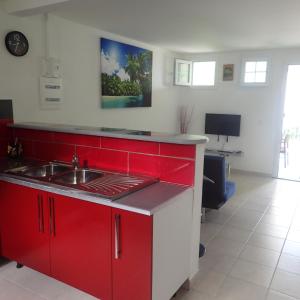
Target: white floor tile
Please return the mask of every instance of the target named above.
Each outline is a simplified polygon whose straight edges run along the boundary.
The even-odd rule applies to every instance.
[[[250,238],[248,242],[249,245],[255,246],[272,250],[279,252],[281,252],[282,249],[284,244],[284,239],[274,237],[267,235],[265,235],[255,232]]]
[[[300,243],[300,230],[298,230],[292,228],[292,230],[291,228],[288,234],[287,239],[287,240]]]
[[[300,275],[295,274],[279,270],[277,270],[274,277],[271,285],[271,289],[272,289],[296,298],[299,298],[300,292]]]
[[[235,265],[233,269],[230,274],[233,277],[240,279],[263,286],[264,287],[269,287],[270,284],[274,273],[275,267],[273,268],[246,261],[239,259]]]
[[[249,239],[250,235],[254,232],[248,230],[242,229],[237,228],[229,225],[225,226],[224,227],[217,235],[217,237],[228,239],[236,241],[245,242]]]
[[[292,255],[296,256],[300,256],[300,243],[295,242],[291,241],[286,241],[286,242],[283,249],[283,253]]]
[[[210,252],[211,254],[218,255],[226,255],[234,257],[238,257],[242,250],[244,246],[244,242],[235,241],[227,239],[215,237],[209,244],[207,248],[207,252]]]
[[[272,290],[269,291],[269,292],[266,300],[296,300],[296,298],[292,297],[289,296]]]
[[[267,266],[274,267],[276,266],[280,255],[280,253],[275,251],[263,248],[256,247],[247,245],[239,257],[247,261],[249,261],[263,265]]]
[[[282,254],[279,260],[278,268],[282,270],[300,275],[300,257],[295,256],[286,254]]]
[[[201,231],[200,238],[202,243],[206,245],[211,241],[222,228],[222,225],[218,224],[205,222],[201,224]]]
[[[215,296],[222,285],[224,280],[225,280],[226,276],[225,274],[215,272],[213,271],[209,271],[211,272],[201,273],[196,276],[196,278],[191,287],[195,290],[209,295],[211,296]]]
[[[4,279],[0,279],[0,299],[3,300],[46,300],[46,298],[43,298],[36,294],[31,291],[17,285]]]
[[[35,271],[29,268],[25,267],[18,269],[15,266],[15,264],[10,264],[9,268],[4,271],[5,275],[5,279],[25,288],[41,296],[49,299],[53,299],[59,296],[65,292],[67,285],[63,283],[52,278]]]
[[[232,257],[232,256],[216,254],[210,253],[210,251],[207,251],[205,255],[201,258],[199,260],[199,270],[200,272],[204,272],[215,271],[215,272],[227,274],[232,270],[233,266],[237,259],[237,257]]]
[[[237,279],[231,277],[227,277],[224,282],[222,287],[220,288],[216,298],[218,300],[264,300],[266,296],[267,292],[267,289],[263,287],[253,284]]]
[[[263,223],[259,223],[255,230],[255,231],[259,233],[285,239],[286,237],[288,232],[288,228],[280,226],[269,224]]]

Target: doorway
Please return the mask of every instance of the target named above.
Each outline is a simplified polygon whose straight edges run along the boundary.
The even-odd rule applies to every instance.
[[[289,65],[287,74],[284,107],[284,111],[282,129],[282,134],[280,150],[279,161],[278,178],[300,181],[300,65]]]

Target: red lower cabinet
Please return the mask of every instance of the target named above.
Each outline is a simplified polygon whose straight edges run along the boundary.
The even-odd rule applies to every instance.
[[[118,209],[112,209],[112,228],[113,238],[112,243],[113,247],[112,252],[112,276],[113,300],[151,300],[152,296],[152,234],[153,222],[151,217]]]
[[[1,244],[3,256],[51,276],[86,292],[102,300],[152,300],[152,249],[153,221],[152,217],[126,211],[68,197],[45,192],[15,184],[0,182],[0,216]]]
[[[111,299],[111,208],[104,206],[63,196],[49,194],[50,219],[51,233],[50,247],[51,259],[51,273],[53,277],[80,289],[95,296],[103,300],[107,300]]]
[[[46,212],[46,193],[35,190],[30,188],[4,182],[0,182],[0,188],[1,194],[0,209],[2,255],[12,260],[30,267],[46,274],[50,274],[49,246],[48,221],[48,216]]]

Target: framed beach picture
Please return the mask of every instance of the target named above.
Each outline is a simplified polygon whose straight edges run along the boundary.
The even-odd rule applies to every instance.
[[[153,55],[151,51],[145,49],[111,40],[104,38],[100,38],[101,60],[101,104],[102,108],[118,108],[141,107],[151,107],[152,101],[152,59]]]
[[[233,81],[234,77],[234,64],[224,64],[223,67],[223,81]]]

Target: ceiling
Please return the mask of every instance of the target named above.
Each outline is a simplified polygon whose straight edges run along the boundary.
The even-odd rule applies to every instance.
[[[300,0],[294,0],[185,0],[71,0],[56,6],[53,13],[57,15],[77,22],[144,42],[180,52],[207,52],[249,49],[293,47],[300,46]]]

